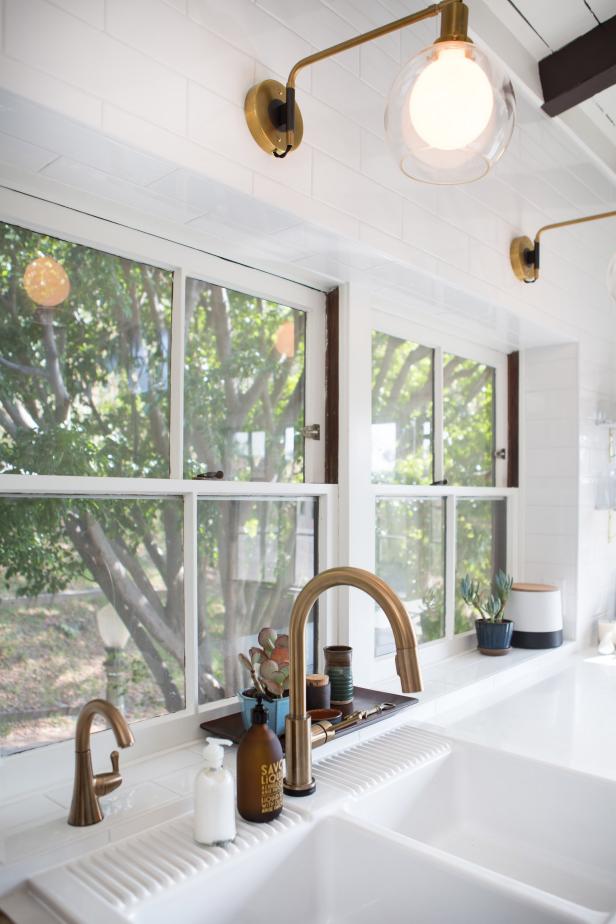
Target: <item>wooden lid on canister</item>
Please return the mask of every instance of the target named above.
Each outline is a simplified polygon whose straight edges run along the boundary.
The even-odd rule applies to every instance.
[[[329,676],[325,674],[311,674],[306,676],[306,685],[314,687],[322,687],[326,686],[329,682]]]
[[[558,586],[546,584],[522,583],[514,583],[512,586],[512,591],[541,593],[542,592],[553,592],[559,590]]]

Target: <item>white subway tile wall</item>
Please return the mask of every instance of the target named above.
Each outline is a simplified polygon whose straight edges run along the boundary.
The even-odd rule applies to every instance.
[[[542,247],[542,281],[534,286],[521,286],[511,275],[506,252],[511,238],[552,221],[616,205],[616,181],[560,123],[545,116],[527,88],[517,87],[519,118],[511,146],[490,176],[466,188],[442,189],[415,184],[400,174],[384,146],[383,115],[387,92],[398,65],[434,38],[438,24],[430,21],[303,71],[298,82],[298,100],[304,111],[307,132],[301,149],[281,162],[267,156],[250,139],[243,118],[243,96],[255,80],[269,77],[284,80],[292,64],[306,54],[412,10],[412,0],[310,0],[292,4],[279,0],[50,0],[0,0],[0,161],[145,213],[215,237],[254,253],[294,262],[297,276],[316,283],[355,280],[374,289],[379,305],[427,319],[450,331],[500,348],[555,343],[527,351],[523,394],[526,552],[521,578],[559,583],[564,591],[567,633],[587,632],[596,616],[613,615],[616,571],[606,512],[594,510],[596,482],[606,467],[608,434],[593,424],[599,402],[615,397],[614,361],[616,357],[615,307],[605,288],[605,272],[614,244],[613,226],[602,224],[547,235]]]

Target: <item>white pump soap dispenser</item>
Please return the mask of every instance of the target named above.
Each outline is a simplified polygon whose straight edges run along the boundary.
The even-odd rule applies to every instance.
[[[223,767],[224,753],[224,746],[231,746],[234,742],[209,737],[203,751],[204,765],[197,775],[195,782],[194,839],[200,844],[213,845],[233,840],[236,835],[235,802],[234,783],[231,773]]]

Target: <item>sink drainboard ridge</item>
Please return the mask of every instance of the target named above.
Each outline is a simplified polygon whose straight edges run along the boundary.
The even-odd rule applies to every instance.
[[[196,844],[193,839],[193,815],[186,815],[169,823],[101,849],[89,856],[66,864],[64,869],[82,885],[104,902],[124,914],[137,904],[147,900],[230,857],[249,851],[255,845],[263,842],[305,821],[304,816],[286,807],[276,820],[259,826],[249,824],[238,819],[236,840],[223,846],[208,847]],[[44,892],[47,886],[52,886],[54,871],[35,878],[36,885]]]
[[[452,747],[447,740],[429,732],[408,726],[403,726],[326,758],[314,764],[314,774],[316,779],[357,796],[366,790],[385,782],[402,771],[421,766],[450,753]]]

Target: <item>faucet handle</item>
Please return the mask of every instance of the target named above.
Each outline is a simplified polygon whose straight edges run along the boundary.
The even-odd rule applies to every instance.
[[[94,789],[97,796],[103,796],[117,789],[122,784],[122,777],[119,768],[119,752],[115,750],[110,753],[112,768],[111,772],[95,774],[93,779]]]

